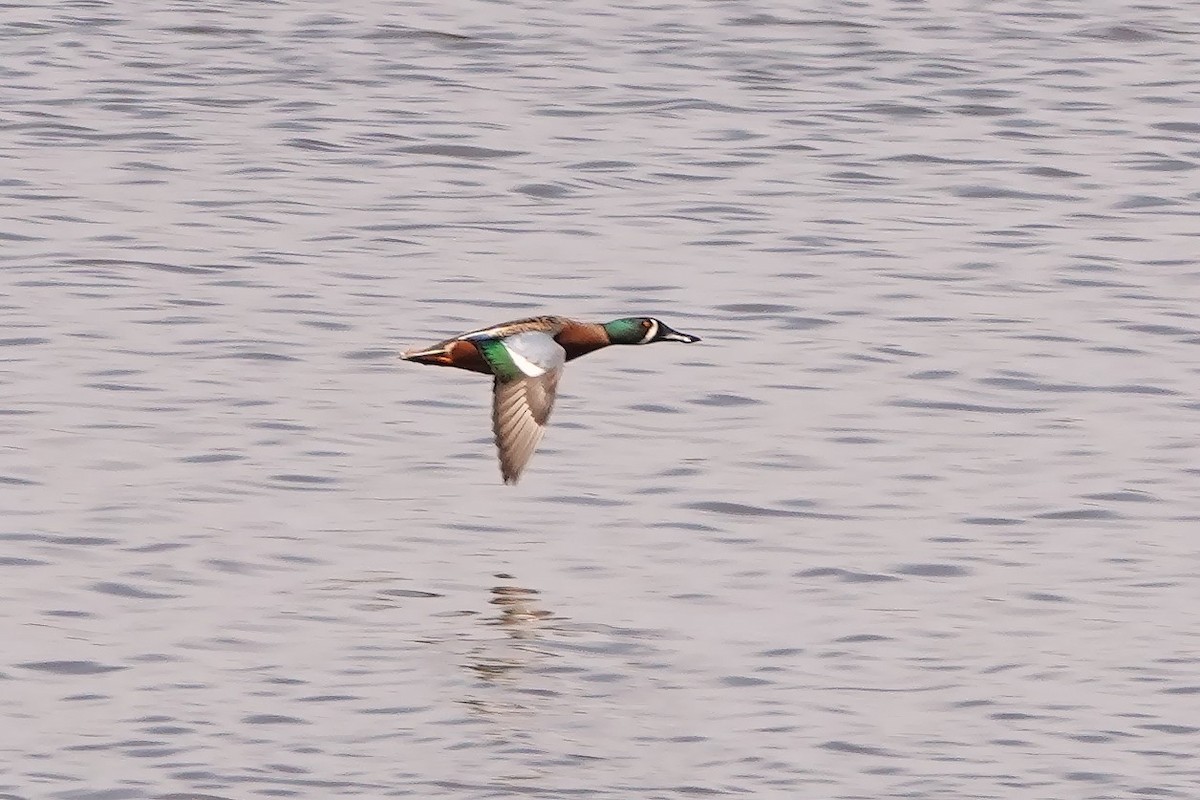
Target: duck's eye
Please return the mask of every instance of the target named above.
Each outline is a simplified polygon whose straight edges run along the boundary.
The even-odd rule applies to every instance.
[[[643,329],[649,329],[651,324],[648,320],[642,320],[641,325]]]

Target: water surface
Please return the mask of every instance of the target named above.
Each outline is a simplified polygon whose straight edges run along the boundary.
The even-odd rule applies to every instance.
[[[381,797],[1190,798],[1197,796],[1198,570],[1200,190],[1198,5],[870,3],[817,11],[739,2],[587,7],[545,3],[172,4],[77,2],[0,9],[0,207],[0,537],[0,714],[0,797],[93,800]],[[547,312],[600,320],[646,312],[704,338],[703,344],[604,351],[569,365],[551,430],[517,488],[501,486],[492,450],[486,379],[397,362],[396,351],[508,318]]]

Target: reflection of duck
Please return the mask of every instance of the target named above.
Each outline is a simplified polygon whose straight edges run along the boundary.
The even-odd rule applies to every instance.
[[[552,612],[534,607],[533,601],[539,593],[535,590],[512,586],[497,586],[492,589],[494,596],[490,604],[501,607],[501,614],[496,623],[509,629],[510,634],[516,638],[531,638],[534,634],[534,629],[531,623],[552,616]]]
[[[509,636],[509,640],[495,640],[473,649],[467,666],[482,679],[490,683],[509,677],[513,677],[517,671],[527,668],[531,662],[545,656],[543,652],[528,644],[518,643],[538,638],[539,623],[554,616],[551,611],[534,606],[539,591],[512,585],[497,585],[492,588],[489,604],[500,607],[499,615],[488,619],[486,624],[503,628]],[[502,574],[495,576],[504,579],[512,579],[509,575]]]
[[[678,332],[655,318],[624,318],[601,324],[580,322],[559,316],[541,316],[514,321],[459,335],[423,349],[406,351],[400,358],[424,364],[454,367],[494,375],[493,427],[504,483],[516,483],[542,437],[555,400],[557,386],[565,362],[613,344],[640,345],[663,341],[698,342],[698,337]]]

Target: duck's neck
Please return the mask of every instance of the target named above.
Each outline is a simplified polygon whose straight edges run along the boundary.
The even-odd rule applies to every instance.
[[[602,325],[578,324],[567,327],[557,335],[556,339],[566,352],[566,360],[568,361],[612,344]]]

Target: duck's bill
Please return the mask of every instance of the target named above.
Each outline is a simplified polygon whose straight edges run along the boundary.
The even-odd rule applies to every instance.
[[[676,341],[686,343],[693,343],[701,341],[700,337],[672,330],[661,334],[660,339],[664,341]]]

